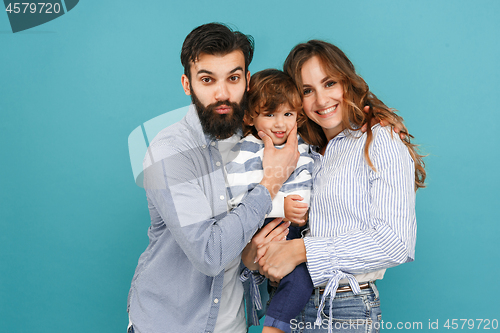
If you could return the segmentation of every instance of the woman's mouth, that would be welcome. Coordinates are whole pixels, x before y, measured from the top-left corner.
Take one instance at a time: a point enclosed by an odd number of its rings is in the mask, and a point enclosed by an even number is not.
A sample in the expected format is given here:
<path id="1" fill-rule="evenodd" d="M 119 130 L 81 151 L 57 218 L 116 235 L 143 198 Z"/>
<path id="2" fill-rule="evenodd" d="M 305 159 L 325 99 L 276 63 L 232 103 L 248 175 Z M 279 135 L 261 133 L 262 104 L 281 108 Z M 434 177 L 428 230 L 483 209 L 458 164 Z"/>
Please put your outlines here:
<path id="1" fill-rule="evenodd" d="M 338 103 L 337 105 L 321 110 L 315 111 L 317 114 L 322 115 L 327 115 L 331 113 L 335 112 L 335 111 L 338 106 Z"/>

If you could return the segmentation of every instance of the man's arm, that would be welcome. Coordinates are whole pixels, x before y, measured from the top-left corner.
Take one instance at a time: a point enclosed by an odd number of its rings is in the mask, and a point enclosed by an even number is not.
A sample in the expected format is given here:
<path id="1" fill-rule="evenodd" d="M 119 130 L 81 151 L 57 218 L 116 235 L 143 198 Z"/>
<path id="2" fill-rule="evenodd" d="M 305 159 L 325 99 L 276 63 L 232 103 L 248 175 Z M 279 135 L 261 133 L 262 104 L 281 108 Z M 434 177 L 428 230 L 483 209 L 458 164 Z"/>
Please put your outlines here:
<path id="1" fill-rule="evenodd" d="M 295 155 L 299 153 L 293 150 L 293 145 L 288 149 L 277 150 L 272 146 L 264 152 L 264 159 L 280 172 L 268 172 L 264 182 L 266 186 L 259 185 L 252 190 L 240 204 L 228 214 L 222 208 L 217 211 L 224 211 L 218 216 L 214 216 L 213 198 L 207 195 L 216 196 L 215 201 L 227 207 L 224 178 L 220 169 L 212 171 L 212 161 L 198 152 L 199 149 L 179 148 L 179 143 L 171 142 L 164 144 L 157 144 L 163 157 L 144 171 L 144 183 L 147 195 L 166 228 L 163 232 L 170 232 L 177 243 L 196 269 L 211 277 L 220 273 L 226 265 L 237 257 L 263 222 L 265 216 L 271 209 L 271 196 L 268 189 L 280 188 L 283 182 L 293 170 L 296 163 Z M 220 172 L 220 181 L 213 181 L 218 175 L 211 174 Z M 207 178 L 213 180 L 207 187 Z M 161 225 L 157 228 L 162 229 Z"/>
<path id="2" fill-rule="evenodd" d="M 260 184 L 267 188 L 272 198 L 274 198 L 283 184 L 289 177 L 296 167 L 300 154 L 298 150 L 297 125 L 295 125 L 290 132 L 285 146 L 281 149 L 276 149 L 273 144 L 272 139 L 262 131 L 258 133 L 265 145 L 264 152 L 263 163 L 264 176 Z"/>

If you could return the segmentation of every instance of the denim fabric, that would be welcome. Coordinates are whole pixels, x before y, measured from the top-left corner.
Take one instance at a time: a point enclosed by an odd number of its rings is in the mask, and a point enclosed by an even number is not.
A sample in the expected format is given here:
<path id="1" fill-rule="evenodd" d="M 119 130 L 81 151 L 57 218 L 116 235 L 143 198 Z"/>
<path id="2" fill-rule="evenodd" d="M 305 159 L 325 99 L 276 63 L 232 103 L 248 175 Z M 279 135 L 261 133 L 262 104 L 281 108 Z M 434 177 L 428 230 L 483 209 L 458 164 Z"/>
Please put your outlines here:
<path id="1" fill-rule="evenodd" d="M 332 318 L 331 320 L 332 332 L 369 333 L 378 333 L 380 329 L 381 314 L 380 305 L 380 300 L 378 296 L 378 292 L 375 285 L 371 283 L 371 288 L 363 289 L 357 296 L 350 292 L 337 293 L 333 303 Z M 328 324 L 330 319 L 329 306 L 329 299 L 327 300 L 326 305 L 321 312 L 321 326 L 315 326 L 321 295 L 316 289 L 307 304 L 304 310 L 294 319 L 291 322 L 292 333 L 323 333 L 328 332 Z"/>
<path id="2" fill-rule="evenodd" d="M 282 279 L 278 288 L 272 288 L 269 290 L 271 297 L 268 303 L 265 320 L 263 325 L 280 329 L 286 333 L 290 333 L 290 321 L 297 316 L 304 307 L 308 301 L 314 288 L 313 284 L 305 263 L 301 263 L 293 271 Z M 287 240 L 300 238 L 305 227 L 296 227 L 290 226 Z M 268 223 L 270 219 L 266 219 L 264 224 Z"/>
<path id="3" fill-rule="evenodd" d="M 287 333 L 290 333 L 290 321 L 298 315 L 310 298 L 313 287 L 312 281 L 309 275 L 306 264 L 303 263 L 296 267 L 292 272 L 282 279 L 278 288 L 272 298 L 266 313 L 266 317 L 264 322 L 264 326 L 276 327 Z"/>

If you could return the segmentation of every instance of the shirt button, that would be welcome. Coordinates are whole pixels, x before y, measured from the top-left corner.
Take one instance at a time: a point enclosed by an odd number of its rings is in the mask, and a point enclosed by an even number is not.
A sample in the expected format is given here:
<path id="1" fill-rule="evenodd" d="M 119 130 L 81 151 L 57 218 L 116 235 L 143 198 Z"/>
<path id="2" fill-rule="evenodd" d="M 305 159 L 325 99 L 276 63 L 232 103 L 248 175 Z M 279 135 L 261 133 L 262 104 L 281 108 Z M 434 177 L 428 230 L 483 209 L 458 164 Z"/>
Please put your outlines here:
<path id="1" fill-rule="evenodd" d="M 205 149 L 206 147 L 206 145 L 202 145 L 202 148 Z"/>
<path id="2" fill-rule="evenodd" d="M 224 200 L 224 196 L 222 194 L 220 197 L 220 200 Z"/>
<path id="3" fill-rule="evenodd" d="M 214 303 L 216 304 L 220 301 L 217 299 L 218 298 L 214 299 Z"/>
<path id="4" fill-rule="evenodd" d="M 216 166 L 220 166 L 221 164 L 218 160 L 216 163 Z"/>
<path id="5" fill-rule="evenodd" d="M 210 146 L 214 146 L 213 147 L 217 144 L 214 142 L 209 143 L 212 145 Z"/>

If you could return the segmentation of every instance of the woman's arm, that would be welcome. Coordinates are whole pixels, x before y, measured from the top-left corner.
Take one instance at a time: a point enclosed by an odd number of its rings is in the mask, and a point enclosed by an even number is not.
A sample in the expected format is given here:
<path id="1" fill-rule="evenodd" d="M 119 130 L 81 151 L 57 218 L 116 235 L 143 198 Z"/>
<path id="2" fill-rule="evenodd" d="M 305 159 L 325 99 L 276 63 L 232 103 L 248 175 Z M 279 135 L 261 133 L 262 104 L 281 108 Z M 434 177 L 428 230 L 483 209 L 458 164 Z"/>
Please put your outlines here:
<path id="1" fill-rule="evenodd" d="M 307 237 L 302 239 L 309 271 L 315 285 L 327 282 L 332 271 L 337 270 L 352 274 L 359 274 L 395 266 L 399 264 L 413 260 L 416 234 L 414 178 L 414 165 L 405 146 L 397 136 L 393 137 L 387 129 L 378 128 L 370 156 L 377 170 L 370 173 L 370 192 L 371 202 L 369 212 L 369 220 L 365 222 L 366 228 L 353 229 L 333 237 Z M 287 262 L 305 261 L 303 257 L 296 257 L 296 245 L 283 245 L 284 249 L 277 250 L 278 245 L 270 244 L 264 257 L 260 261 L 263 273 L 273 279 L 277 279 L 287 274 L 288 270 Z M 279 254 L 280 258 L 275 257 Z"/>

